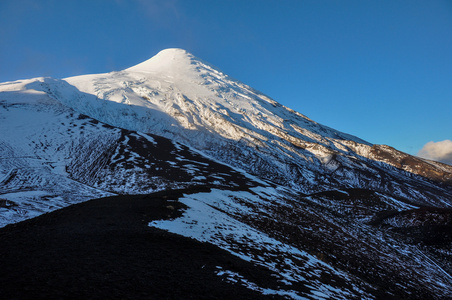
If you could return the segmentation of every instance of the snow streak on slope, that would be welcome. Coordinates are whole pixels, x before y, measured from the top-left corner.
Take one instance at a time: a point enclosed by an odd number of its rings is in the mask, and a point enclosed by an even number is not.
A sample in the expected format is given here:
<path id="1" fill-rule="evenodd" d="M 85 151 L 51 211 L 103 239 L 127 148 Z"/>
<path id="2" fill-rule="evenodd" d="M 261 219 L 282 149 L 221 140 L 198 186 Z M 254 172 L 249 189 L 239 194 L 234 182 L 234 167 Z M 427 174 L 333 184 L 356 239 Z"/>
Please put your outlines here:
<path id="1" fill-rule="evenodd" d="M 412 175 L 433 176 L 435 180 L 452 184 L 452 167 L 441 170 L 436 166 L 420 160 L 416 161 L 397 151 L 368 143 L 358 138 L 337 131 L 317 123 L 224 74 L 215 68 L 181 49 L 166 49 L 147 61 L 123 71 L 105 74 L 89 75 L 68 78 L 63 81 L 47 79 L 47 89 L 50 94 L 75 110 L 106 123 L 122 128 L 161 135 L 186 144 L 224 162 L 278 183 L 286 185 L 306 193 L 325 190 L 335 187 L 366 187 L 382 191 L 389 190 L 396 195 L 406 197 L 420 204 L 451 206 L 447 198 L 452 195 L 451 189 L 438 191 L 438 186 L 432 186 L 420 176 Z M 430 172 L 424 173 L 425 168 L 417 166 L 429 164 Z"/>

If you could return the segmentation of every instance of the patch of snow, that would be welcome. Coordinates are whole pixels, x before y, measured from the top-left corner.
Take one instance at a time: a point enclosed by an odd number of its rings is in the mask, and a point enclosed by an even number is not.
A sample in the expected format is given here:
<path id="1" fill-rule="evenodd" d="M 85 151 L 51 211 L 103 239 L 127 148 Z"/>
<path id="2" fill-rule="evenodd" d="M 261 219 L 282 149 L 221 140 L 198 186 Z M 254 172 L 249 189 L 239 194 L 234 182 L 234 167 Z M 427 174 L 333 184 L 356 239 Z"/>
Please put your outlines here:
<path id="1" fill-rule="evenodd" d="M 288 297 L 292 299 L 297 299 L 301 300 L 310 298 L 301 297 L 296 291 L 278 290 L 267 288 L 263 288 L 252 282 L 248 280 L 241 275 L 239 273 L 227 270 L 217 270 L 217 275 L 222 277 L 226 276 L 226 280 L 234 283 L 238 283 L 250 289 L 261 293 L 264 295 L 275 295 L 284 296 Z"/>

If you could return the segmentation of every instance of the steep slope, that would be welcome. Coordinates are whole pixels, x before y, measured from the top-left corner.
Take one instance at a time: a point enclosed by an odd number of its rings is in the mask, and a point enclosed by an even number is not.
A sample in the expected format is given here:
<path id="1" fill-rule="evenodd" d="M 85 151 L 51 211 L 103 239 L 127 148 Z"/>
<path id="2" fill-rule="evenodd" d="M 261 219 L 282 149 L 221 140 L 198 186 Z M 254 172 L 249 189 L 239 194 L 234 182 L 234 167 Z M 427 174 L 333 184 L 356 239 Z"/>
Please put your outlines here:
<path id="1" fill-rule="evenodd" d="M 111 125 L 131 130 L 154 133 L 184 143 L 222 161 L 277 183 L 292 187 L 304 193 L 311 193 L 335 188 L 369 188 L 407 198 L 417 204 L 450 207 L 452 194 L 452 166 L 420 160 L 385 146 L 373 145 L 353 136 L 342 133 L 317 123 L 224 74 L 215 68 L 181 49 L 166 49 L 147 61 L 123 71 L 104 74 L 80 76 L 65 79 L 65 81 L 45 80 L 46 91 L 63 103 L 82 113 Z"/>

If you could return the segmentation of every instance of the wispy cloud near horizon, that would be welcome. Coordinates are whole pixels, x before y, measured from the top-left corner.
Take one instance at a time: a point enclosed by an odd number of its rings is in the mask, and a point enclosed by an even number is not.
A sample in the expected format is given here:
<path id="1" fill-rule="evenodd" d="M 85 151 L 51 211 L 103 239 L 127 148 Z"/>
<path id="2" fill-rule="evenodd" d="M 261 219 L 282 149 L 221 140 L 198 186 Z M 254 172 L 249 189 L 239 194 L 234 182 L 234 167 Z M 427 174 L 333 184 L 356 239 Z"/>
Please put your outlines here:
<path id="1" fill-rule="evenodd" d="M 424 145 L 422 149 L 416 154 L 420 157 L 437 161 L 452 165 L 452 140 L 445 140 L 443 141 L 435 142 L 431 141 Z"/>

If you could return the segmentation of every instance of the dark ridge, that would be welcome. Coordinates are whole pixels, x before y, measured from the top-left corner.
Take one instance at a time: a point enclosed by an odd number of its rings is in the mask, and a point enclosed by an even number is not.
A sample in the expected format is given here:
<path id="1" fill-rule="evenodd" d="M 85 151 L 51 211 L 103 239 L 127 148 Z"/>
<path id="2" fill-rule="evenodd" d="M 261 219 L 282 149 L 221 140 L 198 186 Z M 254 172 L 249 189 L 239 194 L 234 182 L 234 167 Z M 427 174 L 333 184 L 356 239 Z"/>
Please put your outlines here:
<path id="1" fill-rule="evenodd" d="M 147 195 L 118 196 L 98 199 L 75 205 L 16 224 L 12 224 L 0 229 L 0 299 L 232 299 L 258 299 L 275 298 L 248 289 L 239 283 L 232 283 L 224 276 L 217 276 L 218 271 L 227 270 L 239 273 L 247 279 L 261 286 L 277 288 L 277 283 L 270 271 L 242 260 L 215 246 L 173 234 L 147 226 L 151 220 L 174 218 L 180 216 L 184 207 L 176 200 L 184 194 L 209 190 L 208 188 L 199 188 L 188 190 L 165 191 Z"/>

